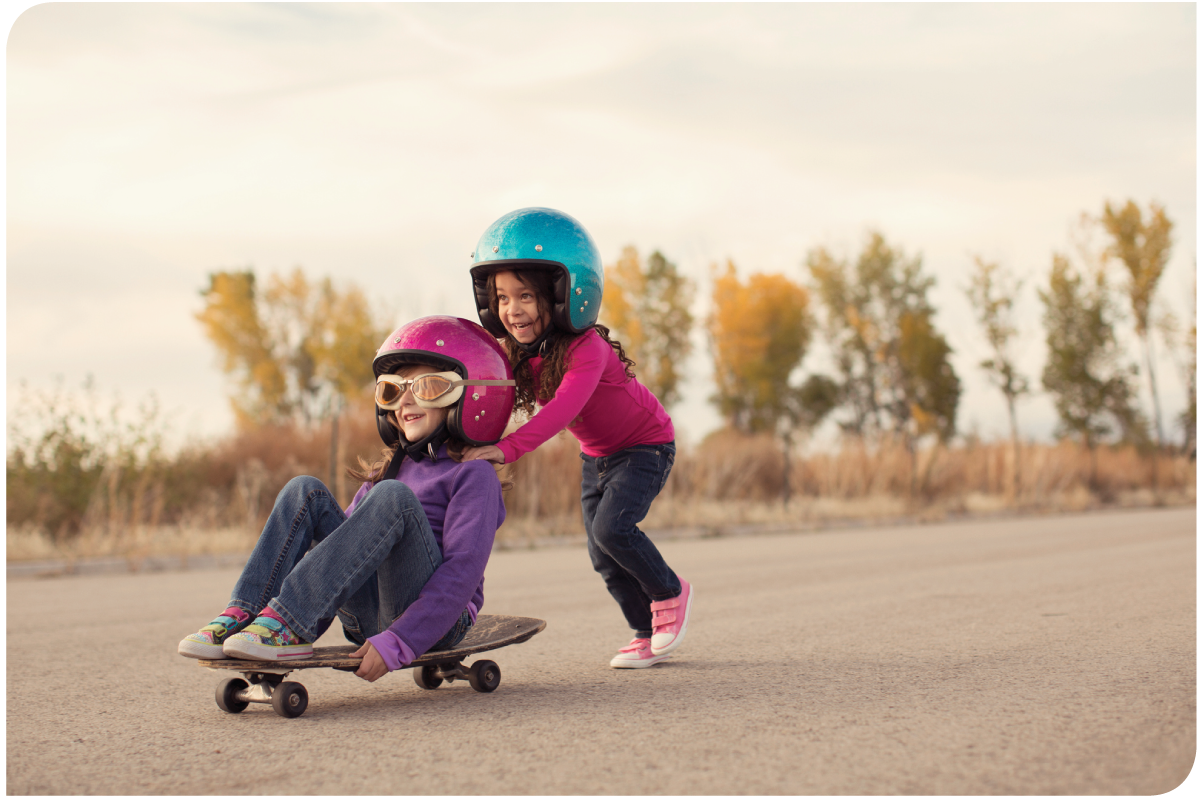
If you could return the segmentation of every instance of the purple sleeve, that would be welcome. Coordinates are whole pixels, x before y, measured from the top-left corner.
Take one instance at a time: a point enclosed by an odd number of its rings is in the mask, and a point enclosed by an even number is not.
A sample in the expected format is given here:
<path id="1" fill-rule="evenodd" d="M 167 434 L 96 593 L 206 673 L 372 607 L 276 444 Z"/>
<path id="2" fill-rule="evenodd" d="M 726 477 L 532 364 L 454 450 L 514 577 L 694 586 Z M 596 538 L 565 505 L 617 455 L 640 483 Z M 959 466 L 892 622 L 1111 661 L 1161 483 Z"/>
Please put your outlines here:
<path id="1" fill-rule="evenodd" d="M 417 657 L 407 645 L 388 629 L 368 640 L 381 656 L 390 672 L 407 665 Z"/>
<path id="2" fill-rule="evenodd" d="M 546 403 L 530 420 L 497 444 L 505 457 L 505 463 L 512 463 L 526 453 L 534 450 L 575 420 L 592 396 L 599 384 L 611 348 L 593 329 L 586 335 L 580 337 L 568 354 L 569 366 L 553 399 Z"/>
<path id="3" fill-rule="evenodd" d="M 401 666 L 423 654 L 445 634 L 477 595 L 492 548 L 496 531 L 503 521 L 504 511 L 500 482 L 492 465 L 485 461 L 469 461 L 459 465 L 454 476 L 442 534 L 443 561 L 422 589 L 418 597 L 382 635 L 393 634 L 400 645 L 409 649 Z M 390 651 L 388 643 L 380 642 Z M 384 650 L 376 647 L 385 658 Z"/>

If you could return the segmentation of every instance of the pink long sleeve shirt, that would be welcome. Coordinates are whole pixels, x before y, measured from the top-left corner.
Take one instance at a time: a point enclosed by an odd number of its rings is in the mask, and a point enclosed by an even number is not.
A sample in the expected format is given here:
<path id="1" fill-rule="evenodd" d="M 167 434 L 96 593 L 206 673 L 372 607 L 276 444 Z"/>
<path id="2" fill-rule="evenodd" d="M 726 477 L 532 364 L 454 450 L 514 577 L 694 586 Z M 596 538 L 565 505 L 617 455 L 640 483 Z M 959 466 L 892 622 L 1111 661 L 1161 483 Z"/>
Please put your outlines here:
<path id="1" fill-rule="evenodd" d="M 623 364 L 614 349 L 593 329 L 589 329 L 567 349 L 568 368 L 556 393 L 529 421 L 497 444 L 509 464 L 535 449 L 565 427 L 578 439 L 585 454 L 594 457 L 603 457 L 636 445 L 669 443 L 675 438 L 672 421 L 662 405 L 652 392 L 635 379 L 626 379 Z M 530 359 L 535 386 L 539 384 L 543 363 L 541 357 Z"/>

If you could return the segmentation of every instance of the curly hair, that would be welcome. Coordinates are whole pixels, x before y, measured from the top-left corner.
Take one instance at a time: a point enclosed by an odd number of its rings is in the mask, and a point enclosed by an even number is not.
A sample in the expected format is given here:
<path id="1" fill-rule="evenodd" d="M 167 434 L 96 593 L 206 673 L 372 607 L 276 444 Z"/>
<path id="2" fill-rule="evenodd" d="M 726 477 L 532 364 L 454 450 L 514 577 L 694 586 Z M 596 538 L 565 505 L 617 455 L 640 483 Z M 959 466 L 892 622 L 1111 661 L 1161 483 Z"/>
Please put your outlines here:
<path id="1" fill-rule="evenodd" d="M 514 370 L 514 378 L 517 383 L 515 409 L 531 417 L 539 402 L 543 404 L 553 399 L 568 369 L 567 352 L 576 339 L 588 332 L 570 333 L 559 329 L 547 345 L 543 358 L 540 380 L 535 388 L 532 371 L 528 356 L 508 332 L 500 341 Z M 545 270 L 508 270 L 526 287 L 532 289 L 539 315 L 545 317 L 551 314 L 553 291 L 553 275 Z M 608 327 L 598 324 L 593 327 L 603 340 L 614 349 L 623 365 L 627 381 L 636 379 L 635 363 L 626 353 L 620 341 L 612 338 Z M 495 318 L 500 318 L 495 282 L 496 272 L 487 278 L 488 306 Z"/>

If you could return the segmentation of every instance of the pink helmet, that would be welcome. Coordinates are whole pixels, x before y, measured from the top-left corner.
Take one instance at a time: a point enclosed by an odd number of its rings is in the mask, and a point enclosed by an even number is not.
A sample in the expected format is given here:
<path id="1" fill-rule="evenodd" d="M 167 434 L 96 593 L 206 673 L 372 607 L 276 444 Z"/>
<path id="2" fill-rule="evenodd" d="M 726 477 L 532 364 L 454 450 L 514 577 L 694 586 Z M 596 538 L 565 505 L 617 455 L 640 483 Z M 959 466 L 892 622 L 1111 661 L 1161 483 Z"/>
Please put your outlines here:
<path id="1" fill-rule="evenodd" d="M 447 427 L 451 434 L 473 446 L 494 444 L 501 438 L 513 409 L 515 398 L 515 385 L 508 359 L 494 337 L 478 324 L 469 320 L 447 316 L 428 316 L 406 323 L 389 335 L 377 351 L 372 366 L 376 377 L 393 372 L 399 367 L 412 364 L 428 365 L 442 371 L 454 371 L 468 382 L 458 399 L 449 408 Z M 384 443 L 390 446 L 399 440 L 399 433 L 386 419 L 388 412 L 376 405 L 377 426 Z M 508 381 L 508 385 L 477 385 L 474 381 Z"/>

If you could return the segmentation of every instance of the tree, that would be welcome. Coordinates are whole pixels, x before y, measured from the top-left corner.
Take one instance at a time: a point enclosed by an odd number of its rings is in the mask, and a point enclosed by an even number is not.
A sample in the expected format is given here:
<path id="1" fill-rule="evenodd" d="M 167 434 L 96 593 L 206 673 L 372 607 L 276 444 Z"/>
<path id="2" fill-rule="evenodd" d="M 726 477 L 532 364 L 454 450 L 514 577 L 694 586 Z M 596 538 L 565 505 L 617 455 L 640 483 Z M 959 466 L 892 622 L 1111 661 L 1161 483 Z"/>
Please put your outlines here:
<path id="1" fill-rule="evenodd" d="M 807 290 L 782 275 L 753 274 L 743 283 L 738 277 L 732 260 L 721 274 L 714 274 L 713 307 L 708 322 L 717 390 L 712 399 L 731 427 L 745 433 L 770 432 L 782 440 L 784 459 L 783 502 L 788 502 L 790 462 L 795 431 L 814 428 L 831 408 L 832 381 L 815 376 L 798 389 L 789 380 L 807 352 L 813 326 Z"/>
<path id="2" fill-rule="evenodd" d="M 732 427 L 748 433 L 774 430 L 793 402 L 789 378 L 806 353 L 811 337 L 812 320 L 808 310 L 809 297 L 805 290 L 782 275 L 752 274 L 744 284 L 738 278 L 735 265 L 729 261 L 723 273 L 714 276 L 713 307 L 708 323 L 714 358 L 716 393 L 711 399 Z"/>
<path id="3" fill-rule="evenodd" d="M 786 508 L 790 495 L 791 454 L 796 435 L 809 436 L 837 406 L 840 400 L 840 390 L 836 381 L 822 374 L 812 374 L 797 388 L 793 390 L 782 421 L 780 435 L 783 445 L 783 503 Z"/>
<path id="4" fill-rule="evenodd" d="M 290 421 L 308 423 L 332 416 L 336 421 L 342 402 L 359 394 L 373 379 L 371 364 L 377 343 L 386 335 L 387 326 L 374 319 L 362 290 L 352 285 L 339 292 L 328 277 L 312 283 L 298 267 L 287 277 L 271 275 L 265 291 L 259 291 L 253 270 L 213 272 L 207 289 L 201 291 L 206 306 L 195 315 L 220 354 L 223 371 L 238 376 L 239 390 L 231 399 L 238 423 L 243 426 Z M 332 433 L 336 447 L 336 422 Z"/>
<path id="5" fill-rule="evenodd" d="M 1095 483 L 1095 447 L 1119 429 L 1126 440 L 1135 440 L 1142 435 L 1142 421 L 1132 402 L 1135 391 L 1132 384 L 1136 370 L 1121 364 L 1121 353 L 1114 331 L 1116 313 L 1102 263 L 1087 277 L 1073 268 L 1066 256 L 1055 253 L 1047 289 L 1038 292 L 1044 307 L 1043 317 L 1048 353 L 1042 376 L 1043 387 L 1052 395 L 1059 418 L 1058 436 L 1080 439 L 1092 455 L 1091 483 Z"/>
<path id="6" fill-rule="evenodd" d="M 853 268 L 822 247 L 809 251 L 807 263 L 823 313 L 822 329 L 831 347 L 840 376 L 839 394 L 851 417 L 841 422 L 843 429 L 859 435 L 897 434 L 903 437 L 915 461 L 917 439 L 933 433 L 942 443 L 954 436 L 961 384 L 950 363 L 951 348 L 932 322 L 935 313 L 926 296 L 935 279 L 922 273 L 921 257 L 906 258 L 901 250 L 892 248 L 878 232 L 869 232 L 866 245 Z"/>
<path id="7" fill-rule="evenodd" d="M 1149 205 L 1149 217 L 1144 221 L 1141 209 L 1130 199 L 1123 208 L 1117 209 L 1107 201 L 1100 220 L 1112 239 L 1106 253 L 1119 259 L 1127 268 L 1128 278 L 1125 288 L 1129 298 L 1137 334 L 1142 343 L 1144 360 L 1155 418 L 1156 443 L 1161 448 L 1163 440 L 1163 425 L 1156 378 L 1156 366 L 1151 337 L 1152 307 L 1157 286 L 1170 256 L 1172 223 L 1167 217 L 1163 208 L 1153 203 Z"/>
<path id="8" fill-rule="evenodd" d="M 1016 370 L 1011 345 L 1018 333 L 1014 314 L 1015 304 L 1022 282 L 1000 271 L 999 264 L 986 262 L 979 256 L 974 257 L 975 269 L 965 293 L 976 312 L 992 352 L 992 356 L 980 362 L 980 366 L 1005 397 L 1010 425 L 1010 435 L 1013 454 L 1013 492 L 1019 496 L 1020 482 L 1019 438 L 1016 414 L 1016 400 L 1029 392 L 1028 380 Z"/>
<path id="9" fill-rule="evenodd" d="M 1197 434 L 1197 390 L 1196 375 L 1197 353 L 1197 332 L 1195 308 L 1193 306 L 1192 323 L 1185 342 L 1186 348 L 1186 358 L 1183 373 L 1188 395 L 1188 404 L 1177 418 L 1177 423 L 1184 433 L 1183 450 L 1193 461 L 1196 456 Z"/>
<path id="10" fill-rule="evenodd" d="M 1181 380 L 1187 391 L 1187 404 L 1174 420 L 1183 435 L 1181 451 L 1191 459 L 1195 459 L 1196 447 L 1197 396 L 1196 391 L 1197 333 L 1196 326 L 1196 284 L 1193 276 L 1193 285 L 1190 295 L 1190 327 L 1185 327 L 1170 313 L 1162 314 L 1157 321 L 1159 332 L 1176 362 Z"/>
<path id="11" fill-rule="evenodd" d="M 638 367 L 638 377 L 668 409 L 680 399 L 681 369 L 692 349 L 690 334 L 695 321 L 690 311 L 695 285 L 658 251 L 651 253 L 643 270 L 636 248 L 625 247 L 617 264 L 605 267 L 605 295 L 601 313 L 603 323 L 612 329 Z"/>

